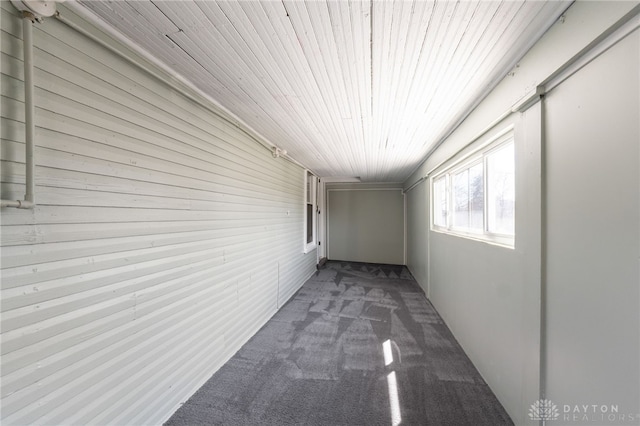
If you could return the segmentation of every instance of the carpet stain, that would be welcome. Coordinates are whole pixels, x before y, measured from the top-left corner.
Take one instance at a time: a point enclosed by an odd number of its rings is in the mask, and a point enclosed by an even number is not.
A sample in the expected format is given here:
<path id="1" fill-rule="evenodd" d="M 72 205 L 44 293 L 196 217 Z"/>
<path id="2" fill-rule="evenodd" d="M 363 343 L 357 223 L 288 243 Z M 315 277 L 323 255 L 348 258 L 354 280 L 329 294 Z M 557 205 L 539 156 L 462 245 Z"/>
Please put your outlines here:
<path id="1" fill-rule="evenodd" d="M 187 425 L 274 426 L 297 425 L 321 426 L 374 425 L 392 425 L 392 412 L 399 412 L 402 425 L 474 425 L 512 425 L 511 420 L 456 341 L 407 269 L 402 266 L 330 261 L 296 293 L 293 298 L 166 422 L 167 426 Z"/>

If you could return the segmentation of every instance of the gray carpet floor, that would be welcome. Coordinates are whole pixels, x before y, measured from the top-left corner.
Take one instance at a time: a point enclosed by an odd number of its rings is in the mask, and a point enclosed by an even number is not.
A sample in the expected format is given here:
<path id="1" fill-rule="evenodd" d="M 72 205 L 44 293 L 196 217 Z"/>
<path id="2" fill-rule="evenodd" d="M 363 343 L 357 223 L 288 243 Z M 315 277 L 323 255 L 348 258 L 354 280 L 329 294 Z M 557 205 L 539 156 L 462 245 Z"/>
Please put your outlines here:
<path id="1" fill-rule="evenodd" d="M 166 426 L 189 425 L 274 425 L 331 425 L 456 425 L 513 425 L 512 421 L 474 367 L 406 268 L 399 266 L 330 261 L 318 271 L 272 319 L 168 420 Z"/>

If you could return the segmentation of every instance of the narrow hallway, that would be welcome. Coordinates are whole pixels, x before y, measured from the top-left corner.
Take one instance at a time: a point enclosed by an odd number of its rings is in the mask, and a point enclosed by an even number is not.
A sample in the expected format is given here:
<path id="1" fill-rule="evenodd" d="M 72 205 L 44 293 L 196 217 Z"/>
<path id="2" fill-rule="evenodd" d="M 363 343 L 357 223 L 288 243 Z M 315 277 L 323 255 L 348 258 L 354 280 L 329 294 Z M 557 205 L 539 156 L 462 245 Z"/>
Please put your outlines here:
<path id="1" fill-rule="evenodd" d="M 407 269 L 399 266 L 330 261 L 306 283 L 282 309 L 173 415 L 166 425 L 391 425 L 509 425 L 513 423 L 454 338 Z"/>

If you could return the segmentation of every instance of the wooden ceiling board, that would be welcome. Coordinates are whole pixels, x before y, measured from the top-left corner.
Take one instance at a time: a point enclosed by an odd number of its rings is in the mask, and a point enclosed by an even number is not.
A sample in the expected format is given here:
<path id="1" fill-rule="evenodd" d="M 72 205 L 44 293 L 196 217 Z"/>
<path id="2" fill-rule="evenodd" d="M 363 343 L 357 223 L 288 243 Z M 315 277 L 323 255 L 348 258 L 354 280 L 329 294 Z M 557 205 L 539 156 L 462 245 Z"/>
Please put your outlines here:
<path id="1" fill-rule="evenodd" d="M 556 1 L 429 1 L 293 0 L 271 1 L 245 0 L 230 1 L 168 0 L 111 2 L 79 0 L 85 7 L 210 96 L 271 142 L 322 177 L 360 177 L 363 181 L 400 182 L 407 178 L 439 141 L 510 69 L 571 3 Z"/>

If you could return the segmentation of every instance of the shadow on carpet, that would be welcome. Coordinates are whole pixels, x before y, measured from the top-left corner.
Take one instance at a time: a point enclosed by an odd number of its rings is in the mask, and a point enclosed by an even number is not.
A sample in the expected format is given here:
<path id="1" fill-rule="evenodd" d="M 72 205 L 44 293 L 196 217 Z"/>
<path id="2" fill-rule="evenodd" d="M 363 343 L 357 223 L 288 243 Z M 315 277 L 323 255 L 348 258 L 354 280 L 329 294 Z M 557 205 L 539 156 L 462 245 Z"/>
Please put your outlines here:
<path id="1" fill-rule="evenodd" d="M 338 426 L 345 425 L 475 425 L 513 425 L 511 420 L 449 331 L 418 285 L 405 267 L 332 261 L 308 280 L 289 302 L 167 421 L 166 426 L 188 425 L 271 426 L 298 425 Z"/>

